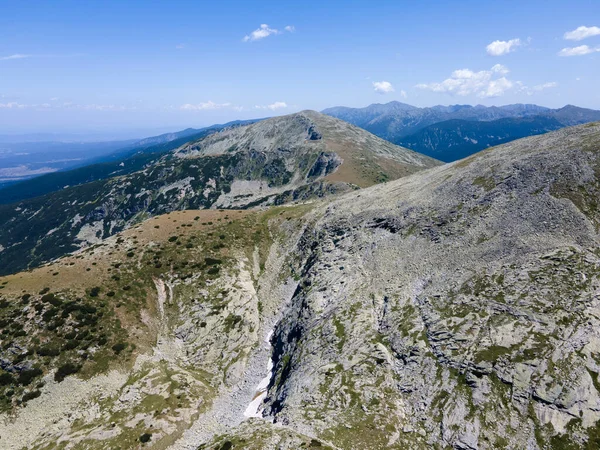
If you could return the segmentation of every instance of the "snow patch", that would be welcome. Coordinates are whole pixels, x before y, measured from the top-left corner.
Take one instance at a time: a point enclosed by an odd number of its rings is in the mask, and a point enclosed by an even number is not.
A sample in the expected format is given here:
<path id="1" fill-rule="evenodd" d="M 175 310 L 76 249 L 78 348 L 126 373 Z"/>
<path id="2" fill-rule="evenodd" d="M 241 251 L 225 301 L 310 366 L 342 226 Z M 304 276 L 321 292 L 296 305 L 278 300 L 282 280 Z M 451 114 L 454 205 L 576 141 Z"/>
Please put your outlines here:
<path id="1" fill-rule="evenodd" d="M 267 374 L 259 383 L 256 387 L 254 396 L 252 400 L 249 404 L 244 413 L 245 417 L 249 418 L 253 417 L 262 418 L 262 414 L 263 410 L 262 406 L 263 402 L 267 395 L 267 389 L 270 383 L 270 381 L 273 375 L 273 368 L 274 366 L 272 357 L 270 356 L 267 367 Z M 274 330 L 270 330 L 264 342 L 270 345 L 270 340 Z"/>

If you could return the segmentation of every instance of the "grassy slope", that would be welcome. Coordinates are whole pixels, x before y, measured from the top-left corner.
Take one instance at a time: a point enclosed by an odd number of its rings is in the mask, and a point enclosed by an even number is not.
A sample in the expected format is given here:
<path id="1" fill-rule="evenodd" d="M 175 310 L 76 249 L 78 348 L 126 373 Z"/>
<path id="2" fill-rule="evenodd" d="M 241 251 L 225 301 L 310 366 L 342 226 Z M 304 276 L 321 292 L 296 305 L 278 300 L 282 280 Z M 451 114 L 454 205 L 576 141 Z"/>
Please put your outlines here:
<path id="1" fill-rule="evenodd" d="M 114 395 L 107 398 L 102 407 L 107 413 L 97 421 L 74 421 L 70 433 L 79 433 L 76 448 L 112 448 L 111 445 L 132 447 L 144 432 L 156 433 L 152 442 L 161 442 L 156 448 L 163 448 L 179 436 L 197 414 L 206 409 L 216 390 L 226 380 L 230 366 L 236 362 L 225 357 L 192 366 L 176 358 L 148 361 L 149 355 L 156 354 L 157 339 L 162 340 L 185 320 L 185 314 L 192 312 L 199 302 L 207 309 L 210 320 L 198 325 L 207 328 L 207 334 L 232 335 L 238 328 L 240 332 L 252 333 L 253 325 L 228 312 L 227 303 L 230 296 L 225 290 L 236 291 L 230 277 L 235 276 L 239 260 L 251 259 L 257 254 L 259 269 L 266 259 L 272 241 L 269 224 L 286 222 L 302 214 L 305 208 L 274 208 L 266 212 L 200 210 L 176 212 L 151 219 L 100 244 L 37 269 L 0 278 L 0 319 L 8 324 L 0 337 L 1 358 L 11 363 L 0 371 L 1 410 L 27 413 L 27 399 L 43 393 L 59 381 L 65 384 L 71 376 L 88 379 L 113 370 L 129 373 L 129 384 L 140 383 L 140 378 L 153 380 L 148 385 L 162 385 L 177 396 L 162 396 L 150 392 L 143 402 L 125 411 L 117 411 Z M 162 318 L 158 304 L 155 280 L 163 280 L 174 287 L 177 304 L 165 304 Z M 175 424 L 171 432 L 148 429 L 148 422 L 129 423 L 134 413 L 142 416 L 152 411 L 155 419 Z M 120 433 L 101 443 L 84 437 L 114 422 Z M 56 368 L 69 366 L 78 375 L 67 375 L 65 382 L 54 376 Z M 24 363 L 33 370 L 29 380 L 21 381 L 18 374 Z M 35 448 L 57 448 L 42 439 Z M 203 406 L 193 407 L 199 401 Z"/>

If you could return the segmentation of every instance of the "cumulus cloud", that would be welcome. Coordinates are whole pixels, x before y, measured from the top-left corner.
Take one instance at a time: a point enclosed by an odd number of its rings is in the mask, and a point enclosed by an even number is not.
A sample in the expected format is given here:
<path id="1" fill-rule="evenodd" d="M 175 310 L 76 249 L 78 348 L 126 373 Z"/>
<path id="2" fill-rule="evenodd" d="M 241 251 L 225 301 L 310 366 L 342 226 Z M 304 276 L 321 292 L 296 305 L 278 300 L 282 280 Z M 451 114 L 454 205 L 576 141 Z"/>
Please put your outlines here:
<path id="1" fill-rule="evenodd" d="M 255 30 L 251 33 L 243 38 L 244 42 L 261 40 L 271 35 L 281 34 L 279 30 L 271 28 L 266 24 L 261 24 L 259 28 Z"/>
<path id="2" fill-rule="evenodd" d="M 405 99 L 407 98 L 407 94 L 406 91 L 402 90 L 400 92 L 400 96 Z"/>
<path id="3" fill-rule="evenodd" d="M 385 94 L 390 93 L 395 91 L 395 90 L 391 83 L 387 81 L 380 81 L 378 82 L 373 82 L 372 84 L 375 91 L 381 94 Z"/>
<path id="4" fill-rule="evenodd" d="M 600 35 L 600 28 L 595 26 L 589 27 L 581 26 L 576 29 L 565 33 L 564 35 L 564 39 L 569 40 L 579 41 L 587 38 L 595 36 Z"/>
<path id="5" fill-rule="evenodd" d="M 255 30 L 248 35 L 244 36 L 242 40 L 244 42 L 255 41 L 263 39 L 269 36 L 274 35 L 282 34 L 283 32 L 279 30 L 274 28 L 270 28 L 267 24 L 261 24 L 259 28 Z M 295 25 L 288 25 L 284 27 L 284 31 L 291 33 L 295 32 Z"/>
<path id="6" fill-rule="evenodd" d="M 272 111 L 274 111 L 280 109 L 287 108 L 288 106 L 285 102 L 279 101 L 277 101 L 273 103 L 268 105 L 256 105 L 255 108 L 258 109 L 268 109 Z"/>
<path id="7" fill-rule="evenodd" d="M 198 104 L 185 104 L 179 107 L 181 110 L 194 111 L 210 110 L 214 110 L 226 108 L 232 105 L 229 103 L 225 103 L 219 104 L 209 100 L 210 101 L 202 102 Z"/>
<path id="8" fill-rule="evenodd" d="M 495 64 L 491 69 L 492 72 L 498 74 L 505 75 L 509 73 L 509 69 L 501 64 Z"/>
<path id="9" fill-rule="evenodd" d="M 8 56 L 0 57 L 0 61 L 7 60 L 11 60 L 28 58 L 32 56 L 33 55 L 23 54 L 14 54 Z"/>
<path id="10" fill-rule="evenodd" d="M 462 96 L 475 95 L 482 98 L 497 97 L 502 95 L 514 86 L 513 82 L 507 79 L 504 75 L 508 74 L 509 70 L 504 66 L 500 64 L 496 64 L 490 70 L 486 70 L 475 72 L 469 69 L 460 69 L 453 72 L 450 77 L 441 82 L 427 83 L 416 84 L 416 88 Z"/>
<path id="11" fill-rule="evenodd" d="M 513 51 L 518 47 L 522 45 L 521 39 L 516 38 L 508 41 L 504 41 L 498 40 L 494 41 L 488 45 L 487 44 L 486 50 L 489 55 L 495 56 L 499 56 L 507 54 Z"/>
<path id="12" fill-rule="evenodd" d="M 504 77 L 495 80 L 491 80 L 485 89 L 479 93 L 479 97 L 489 98 L 502 96 L 505 92 L 513 87 L 513 82 Z"/>
<path id="13" fill-rule="evenodd" d="M 535 91 L 541 91 L 546 89 L 558 87 L 558 83 L 556 82 L 547 82 L 542 84 L 534 86 L 533 89 Z"/>
<path id="14" fill-rule="evenodd" d="M 597 52 L 600 52 L 600 47 L 593 48 L 586 45 L 576 46 L 578 47 L 563 48 L 557 55 L 564 57 L 577 56 L 581 56 Z"/>

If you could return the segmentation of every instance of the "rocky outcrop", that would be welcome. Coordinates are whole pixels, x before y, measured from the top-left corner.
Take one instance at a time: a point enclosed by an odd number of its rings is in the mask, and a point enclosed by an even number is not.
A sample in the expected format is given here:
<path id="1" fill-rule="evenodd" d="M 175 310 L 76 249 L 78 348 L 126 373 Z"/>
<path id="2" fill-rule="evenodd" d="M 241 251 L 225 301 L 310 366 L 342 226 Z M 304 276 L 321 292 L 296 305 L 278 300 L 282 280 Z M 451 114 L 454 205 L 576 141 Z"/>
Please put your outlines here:
<path id="1" fill-rule="evenodd" d="M 456 448 L 554 448 L 559 445 L 585 446 L 597 441 L 600 426 L 599 361 L 600 253 L 597 210 L 589 206 L 596 194 L 600 160 L 600 125 L 591 125 L 516 142 L 466 160 L 382 186 L 344 196 L 314 212 L 319 222 L 305 233 L 297 248 L 296 269 L 300 283 L 273 337 L 274 374 L 267 394 L 265 418 L 329 440 L 342 448 L 427 448 L 450 445 Z"/>

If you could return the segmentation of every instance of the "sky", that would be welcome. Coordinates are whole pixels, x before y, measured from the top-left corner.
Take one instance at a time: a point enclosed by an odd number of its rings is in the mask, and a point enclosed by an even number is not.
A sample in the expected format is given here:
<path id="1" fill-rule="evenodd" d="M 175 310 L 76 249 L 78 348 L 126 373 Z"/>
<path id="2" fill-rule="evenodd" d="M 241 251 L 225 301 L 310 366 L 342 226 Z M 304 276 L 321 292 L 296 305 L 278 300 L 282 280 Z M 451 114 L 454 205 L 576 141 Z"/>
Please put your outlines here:
<path id="1" fill-rule="evenodd" d="M 589 0 L 419 1 L 231 1 L 42 1 L 19 2 L 0 0 L 0 133 L 58 132 L 124 134 L 143 136 L 158 132 L 290 113 L 305 109 L 319 110 L 338 105 L 358 107 L 395 100 L 418 106 L 457 104 L 502 105 L 516 103 L 532 103 L 555 108 L 570 104 L 600 110 L 600 0 Z"/>

